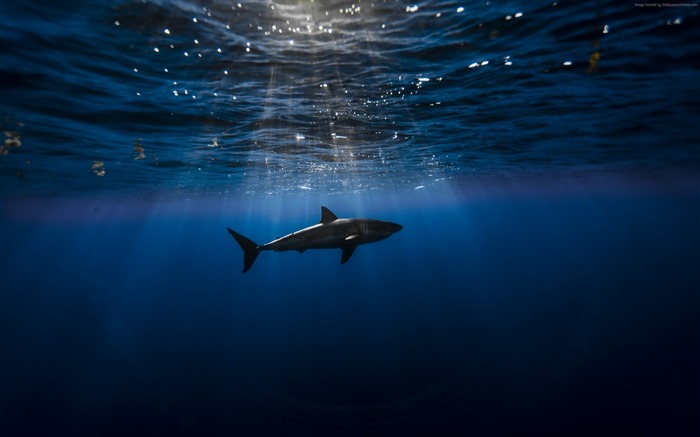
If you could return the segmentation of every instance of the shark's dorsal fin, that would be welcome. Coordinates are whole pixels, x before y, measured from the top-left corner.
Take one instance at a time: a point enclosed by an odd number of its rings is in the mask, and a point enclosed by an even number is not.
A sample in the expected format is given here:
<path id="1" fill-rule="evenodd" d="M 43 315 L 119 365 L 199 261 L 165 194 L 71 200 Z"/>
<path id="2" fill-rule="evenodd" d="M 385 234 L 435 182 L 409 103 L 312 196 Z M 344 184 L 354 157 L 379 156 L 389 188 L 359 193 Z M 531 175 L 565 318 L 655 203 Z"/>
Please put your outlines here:
<path id="1" fill-rule="evenodd" d="M 342 253 L 341 264 L 343 264 L 348 261 L 354 252 L 357 246 L 358 245 L 352 244 L 349 244 L 342 246 Z"/>
<path id="2" fill-rule="evenodd" d="M 334 221 L 338 219 L 329 209 L 323 206 L 321 208 L 321 212 L 322 214 L 320 223 L 326 224 Z"/>

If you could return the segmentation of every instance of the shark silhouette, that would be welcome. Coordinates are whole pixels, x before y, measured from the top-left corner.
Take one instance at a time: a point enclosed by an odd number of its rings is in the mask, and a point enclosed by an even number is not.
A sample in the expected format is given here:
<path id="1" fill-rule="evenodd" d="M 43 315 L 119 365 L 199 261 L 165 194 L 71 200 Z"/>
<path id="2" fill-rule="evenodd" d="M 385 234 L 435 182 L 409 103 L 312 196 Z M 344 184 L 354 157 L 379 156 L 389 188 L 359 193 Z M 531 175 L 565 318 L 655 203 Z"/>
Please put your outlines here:
<path id="1" fill-rule="evenodd" d="M 326 207 L 321 207 L 321 221 L 317 224 L 300 230 L 274 240 L 262 245 L 258 244 L 229 228 L 226 229 L 235 239 L 241 247 L 244 253 L 244 264 L 243 273 L 247 272 L 252 266 L 260 252 L 267 250 L 280 251 L 296 250 L 302 253 L 308 249 L 327 249 L 338 248 L 342 249 L 341 265 L 349 260 L 358 245 L 380 241 L 401 230 L 403 226 L 395 223 L 365 218 L 339 218 Z"/>

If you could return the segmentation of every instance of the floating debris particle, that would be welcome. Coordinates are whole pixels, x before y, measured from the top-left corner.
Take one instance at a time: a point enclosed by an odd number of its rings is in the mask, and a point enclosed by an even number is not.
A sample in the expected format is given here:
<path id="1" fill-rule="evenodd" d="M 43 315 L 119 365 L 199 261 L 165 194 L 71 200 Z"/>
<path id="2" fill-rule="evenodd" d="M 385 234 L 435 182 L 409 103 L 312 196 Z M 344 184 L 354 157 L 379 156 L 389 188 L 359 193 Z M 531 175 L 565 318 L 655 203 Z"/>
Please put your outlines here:
<path id="1" fill-rule="evenodd" d="M 133 158 L 136 160 L 140 160 L 145 158 L 146 157 L 144 151 L 144 149 L 141 143 L 141 139 L 136 139 L 134 145 L 134 147 L 133 152 L 137 155 Z"/>
<path id="2" fill-rule="evenodd" d="M 20 147 L 22 143 L 21 142 L 21 138 L 19 134 L 17 132 L 13 131 L 4 131 L 5 136 L 7 137 L 4 142 L 4 145 L 8 147 Z"/>
<path id="3" fill-rule="evenodd" d="M 597 72 L 599 68 L 600 53 L 598 51 L 594 51 L 590 56 L 589 60 L 588 73 L 588 74 L 592 74 Z"/>
<path id="4" fill-rule="evenodd" d="M 206 146 L 210 148 L 219 147 L 218 141 L 216 137 L 212 139 L 214 140 L 213 141 L 212 144 L 209 144 Z"/>
<path id="5" fill-rule="evenodd" d="M 96 175 L 100 177 L 103 177 L 106 173 L 105 169 L 104 168 L 104 162 L 100 161 L 94 161 L 94 162 L 91 166 L 91 168 Z"/>
<path id="6" fill-rule="evenodd" d="M 19 148 L 22 144 L 20 135 L 16 131 L 5 130 L 4 134 L 6 138 L 3 143 L 0 147 L 0 156 L 6 155 L 10 153 L 10 149 L 15 148 Z"/>

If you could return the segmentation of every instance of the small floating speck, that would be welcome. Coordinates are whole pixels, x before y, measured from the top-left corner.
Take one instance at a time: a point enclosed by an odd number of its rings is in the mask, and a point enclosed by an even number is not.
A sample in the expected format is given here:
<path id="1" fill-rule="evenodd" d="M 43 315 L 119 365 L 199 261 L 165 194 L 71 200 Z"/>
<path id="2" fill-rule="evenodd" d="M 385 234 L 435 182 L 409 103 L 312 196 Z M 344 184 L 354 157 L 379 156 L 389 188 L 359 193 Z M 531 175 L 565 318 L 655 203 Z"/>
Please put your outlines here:
<path id="1" fill-rule="evenodd" d="M 100 177 L 105 176 L 106 172 L 104 168 L 104 162 L 100 161 L 93 161 L 93 165 L 92 163 L 91 168 L 96 175 Z"/>
<path id="2" fill-rule="evenodd" d="M 572 62 L 570 61 L 566 61 L 561 65 L 567 66 L 571 66 L 572 64 Z"/>
<path id="3" fill-rule="evenodd" d="M 146 157 L 144 151 L 144 149 L 141 143 L 141 139 L 136 139 L 134 145 L 133 153 L 137 155 L 133 158 L 136 160 L 141 160 L 145 158 Z"/>
<path id="4" fill-rule="evenodd" d="M 456 11 L 458 13 L 460 13 L 464 11 L 464 7 L 458 7 Z"/>
<path id="5" fill-rule="evenodd" d="M 9 153 L 9 148 L 19 148 L 22 144 L 20 136 L 17 132 L 13 131 L 4 131 L 5 136 L 7 137 L 4 142 L 4 146 L 1 148 L 3 153 L 1 154 L 5 155 Z"/>
<path id="6" fill-rule="evenodd" d="M 167 27 L 163 32 L 168 35 L 170 35 L 170 31 Z"/>
<path id="7" fill-rule="evenodd" d="M 414 189 L 416 190 L 425 188 L 425 186 L 423 185 L 418 185 L 420 186 L 416 186 Z"/>

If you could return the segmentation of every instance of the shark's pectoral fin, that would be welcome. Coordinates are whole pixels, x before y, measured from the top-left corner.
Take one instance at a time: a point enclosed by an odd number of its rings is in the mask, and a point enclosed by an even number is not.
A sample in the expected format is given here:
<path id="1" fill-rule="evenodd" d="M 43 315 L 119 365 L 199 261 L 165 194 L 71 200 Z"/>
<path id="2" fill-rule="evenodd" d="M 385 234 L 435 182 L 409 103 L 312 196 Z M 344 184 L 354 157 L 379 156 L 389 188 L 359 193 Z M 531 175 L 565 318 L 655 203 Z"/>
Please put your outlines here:
<path id="1" fill-rule="evenodd" d="M 342 253 L 341 264 L 343 264 L 347 262 L 350 258 L 354 252 L 357 246 L 353 244 L 349 244 L 342 247 Z"/>

